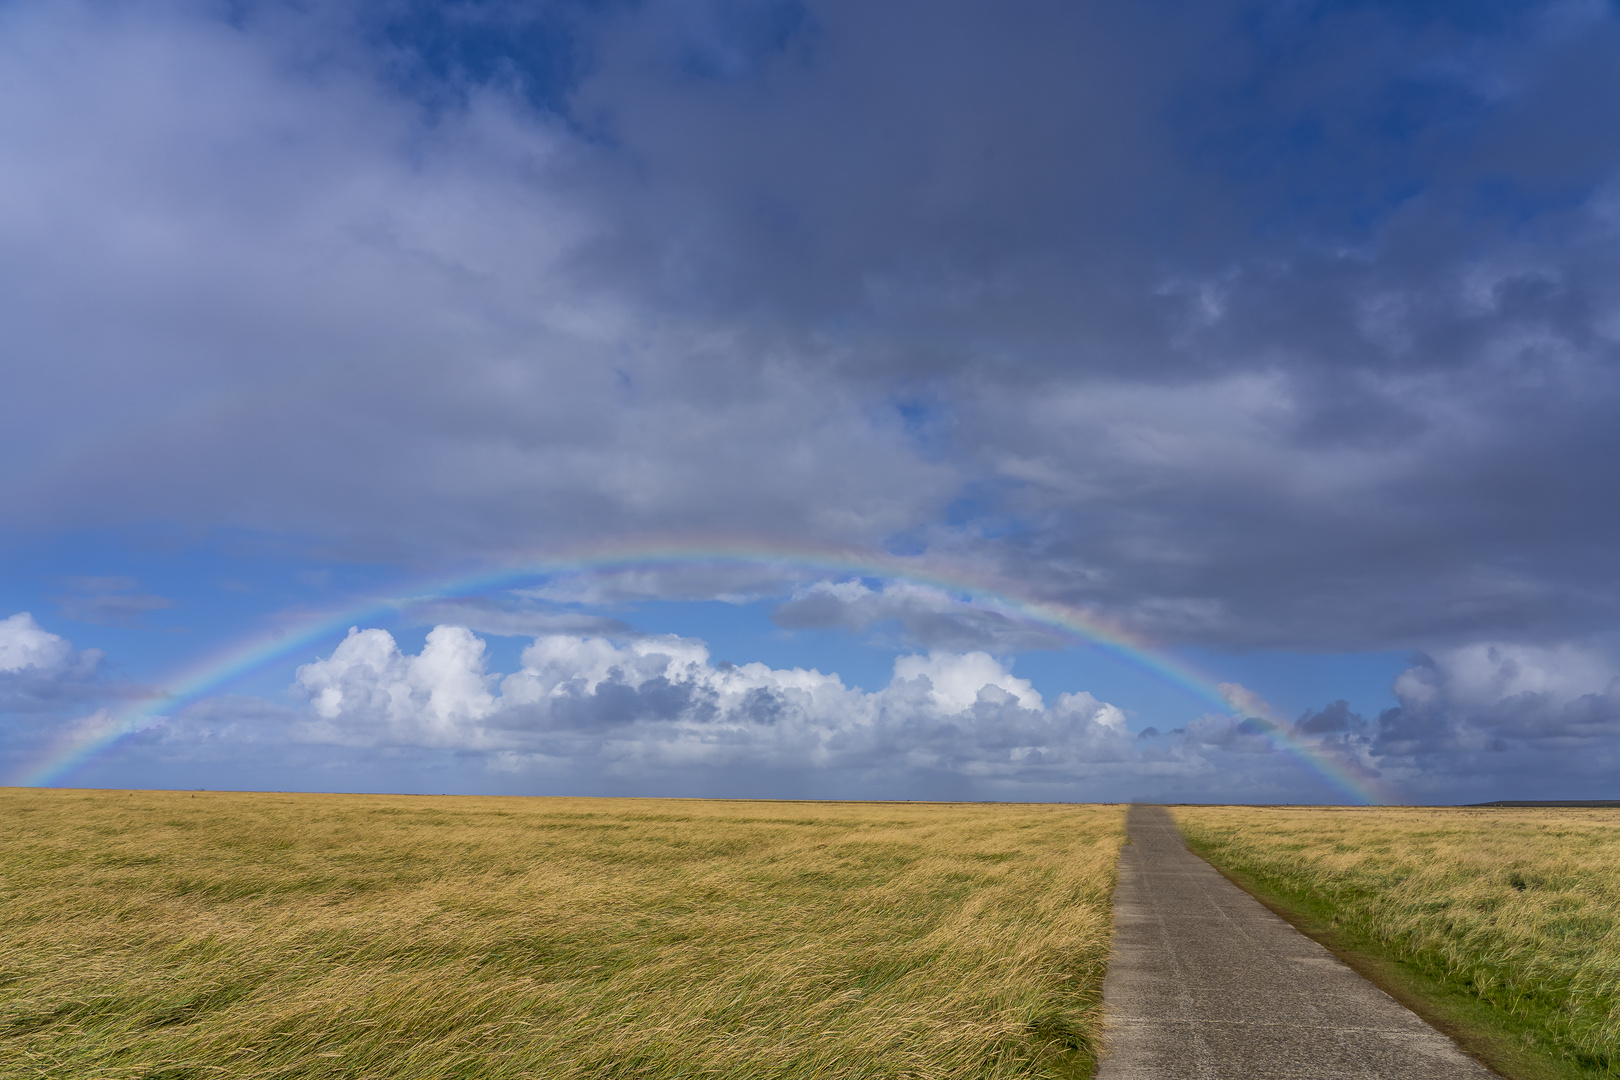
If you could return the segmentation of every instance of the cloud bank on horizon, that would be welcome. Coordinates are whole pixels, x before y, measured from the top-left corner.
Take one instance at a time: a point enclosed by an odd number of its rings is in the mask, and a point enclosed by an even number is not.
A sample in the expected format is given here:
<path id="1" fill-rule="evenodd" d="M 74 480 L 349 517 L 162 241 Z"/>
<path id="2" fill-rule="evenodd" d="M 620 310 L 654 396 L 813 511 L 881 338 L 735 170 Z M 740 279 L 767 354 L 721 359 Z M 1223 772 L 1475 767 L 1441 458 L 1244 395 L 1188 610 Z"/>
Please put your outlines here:
<path id="1" fill-rule="evenodd" d="M 441 623 L 428 632 L 420 652 L 408 654 L 386 630 L 353 628 L 330 654 L 300 666 L 284 700 L 218 697 L 147 725 L 127 751 L 151 773 L 200 763 L 231 779 L 242 762 L 278 758 L 293 786 L 321 786 L 311 775 L 366 788 L 404 775 L 422 783 L 422 761 L 449 756 L 456 766 L 427 774 L 496 790 L 816 797 L 1124 799 L 1132 792 L 1173 790 L 1182 797 L 1284 801 L 1299 792 L 1299 757 L 1282 752 L 1265 727 L 1243 717 L 1272 711 L 1256 692 L 1237 684 L 1221 685 L 1237 715 L 1202 714 L 1180 728 L 1130 730 L 1125 711 L 1084 691 L 1061 694 L 1052 702 L 985 652 L 906 654 L 896 658 L 888 685 L 869 692 L 822 671 L 714 661 L 702 641 L 670 634 L 607 638 L 555 633 L 534 638 L 510 674 L 489 671 L 485 641 L 465 627 Z M 1326 793 L 1342 800 L 1391 789 L 1413 798 L 1443 798 L 1490 784 L 1507 784 L 1524 771 L 1558 767 L 1567 783 L 1600 782 L 1614 767 L 1610 749 L 1620 733 L 1620 685 L 1601 656 L 1574 651 L 1489 644 L 1419 658 L 1394 683 L 1398 704 L 1369 721 L 1340 699 L 1289 724 L 1290 740 L 1352 781 Z M 0 708 L 26 714 L 113 697 L 119 689 L 98 682 L 99 654 L 81 652 L 22 612 L 0 622 Z M 36 740 L 74 734 L 45 726 L 33 731 Z M 76 722 L 94 727 L 100 713 Z"/>
<path id="2" fill-rule="evenodd" d="M 107 703 L 134 700 L 198 644 L 156 634 L 205 606 L 183 588 L 148 588 L 120 559 L 134 530 L 160 526 L 177 546 L 316 552 L 328 563 L 438 574 L 639 539 L 735 537 L 946 558 L 1169 645 L 1222 653 L 1413 654 L 1384 703 L 1360 704 L 1329 685 L 1295 724 L 1301 737 L 1414 795 L 1598 794 L 1620 748 L 1620 19 L 1599 0 L 1522 3 L 1023 3 L 1014 11 L 961 2 L 336 3 L 20 0 L 0 8 L 0 318 L 7 361 L 0 413 L 5 551 L 67 550 L 36 589 L 17 569 L 0 621 L 0 745 L 19 762 Z M 1061 793 L 1063 783 L 1111 775 L 1124 798 L 1181 785 L 1215 797 L 1292 791 L 1237 719 L 1188 716 L 1139 739 L 1083 687 L 1030 698 L 1011 658 L 1061 644 L 1048 632 L 907 582 L 759 579 L 696 570 L 579 581 L 571 594 L 431 599 L 418 614 L 433 635 L 417 654 L 371 625 L 281 680 L 293 690 L 208 701 L 141 738 L 153 761 L 219 761 L 271 739 L 291 771 L 337 753 L 385 786 L 394 757 L 442 750 L 472 771 L 587 776 L 620 791 L 688 769 L 713 793 L 788 786 L 843 791 Z M 893 681 L 868 692 L 802 667 L 715 666 L 695 638 L 643 633 L 617 604 L 628 594 L 666 602 L 766 596 L 784 633 L 892 636 Z M 245 626 L 311 602 L 243 572 L 227 588 Z M 478 633 L 533 639 L 498 680 L 482 665 Z"/>

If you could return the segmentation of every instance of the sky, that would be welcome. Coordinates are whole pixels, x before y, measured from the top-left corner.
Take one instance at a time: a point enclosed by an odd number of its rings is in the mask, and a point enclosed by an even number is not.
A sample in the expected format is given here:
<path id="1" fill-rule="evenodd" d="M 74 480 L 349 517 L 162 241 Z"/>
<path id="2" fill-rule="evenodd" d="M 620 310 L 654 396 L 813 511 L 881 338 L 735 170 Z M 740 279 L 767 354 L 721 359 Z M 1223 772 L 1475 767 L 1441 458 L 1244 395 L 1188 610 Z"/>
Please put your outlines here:
<path id="1" fill-rule="evenodd" d="M 836 2 L 3 0 L 0 25 L 0 783 L 107 787 L 892 799 L 1434 803 L 1620 797 L 1620 9 L 1614 2 Z"/>

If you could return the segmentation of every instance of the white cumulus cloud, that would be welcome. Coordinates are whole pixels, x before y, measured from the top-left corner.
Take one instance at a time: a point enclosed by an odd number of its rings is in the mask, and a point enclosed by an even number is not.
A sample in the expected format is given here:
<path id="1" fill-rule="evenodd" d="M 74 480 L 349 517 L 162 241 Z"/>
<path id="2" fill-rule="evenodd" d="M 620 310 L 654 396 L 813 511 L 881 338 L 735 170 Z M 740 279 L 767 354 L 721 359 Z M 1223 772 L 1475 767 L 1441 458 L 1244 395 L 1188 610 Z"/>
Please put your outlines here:
<path id="1" fill-rule="evenodd" d="M 972 708 L 987 689 L 999 690 L 1014 699 L 1021 707 L 1037 711 L 1043 708 L 1043 699 L 1029 681 L 1017 678 L 1006 672 L 996 660 L 981 651 L 962 655 L 930 653 L 927 657 L 906 656 L 896 659 L 895 679 L 927 678 L 930 684 L 930 699 L 945 713 L 956 713 Z"/>
<path id="2" fill-rule="evenodd" d="M 19 672 L 29 668 L 44 672 L 59 669 L 65 665 L 72 653 L 72 647 L 67 640 L 40 627 L 29 612 L 20 612 L 0 621 L 0 672 Z"/>
<path id="3" fill-rule="evenodd" d="M 366 739 L 356 728 L 357 724 L 375 736 L 386 731 L 390 739 L 420 745 L 477 745 L 481 740 L 481 724 L 497 707 L 484 666 L 485 643 L 463 627 L 438 626 L 428 634 L 421 654 L 405 656 L 391 635 L 379 629 L 353 630 L 329 658 L 299 667 L 295 685 L 309 696 L 314 712 L 324 721 L 344 720 L 346 724 L 327 728 L 333 734 L 348 731 L 348 738 Z"/>
<path id="4" fill-rule="evenodd" d="M 1087 693 L 1064 694 L 1050 707 L 1035 688 L 985 652 L 899 656 L 890 684 L 872 693 L 845 685 L 836 673 L 714 662 L 702 642 L 669 634 L 620 641 L 562 633 L 539 637 L 522 653 L 520 669 L 502 678 L 486 672 L 483 642 L 464 627 L 440 625 L 430 633 L 420 655 L 407 655 L 385 630 L 353 630 L 329 657 L 299 668 L 294 690 L 309 700 L 304 739 L 353 745 L 416 745 L 488 753 L 491 769 L 520 770 L 525 760 L 568 762 L 597 771 L 629 771 L 688 767 L 865 770 L 923 769 L 974 777 L 1069 776 L 1123 756 L 1127 744 L 1123 712 Z"/>

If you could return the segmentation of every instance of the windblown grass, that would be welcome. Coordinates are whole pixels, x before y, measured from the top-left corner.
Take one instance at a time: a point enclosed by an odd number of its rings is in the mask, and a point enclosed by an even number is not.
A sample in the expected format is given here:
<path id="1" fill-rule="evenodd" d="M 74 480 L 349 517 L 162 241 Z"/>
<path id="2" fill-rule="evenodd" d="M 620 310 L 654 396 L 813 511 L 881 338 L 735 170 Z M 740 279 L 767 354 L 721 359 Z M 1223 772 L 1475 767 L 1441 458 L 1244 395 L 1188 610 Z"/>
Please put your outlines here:
<path id="1" fill-rule="evenodd" d="M 1317 906 L 1336 927 L 1387 956 L 1487 1005 L 1495 1023 L 1536 1055 L 1560 1064 L 1560 1075 L 1613 1075 L 1620 1072 L 1620 810 L 1347 808 L 1184 808 L 1172 812 L 1192 847 L 1218 866 L 1243 876 L 1287 903 Z"/>
<path id="2" fill-rule="evenodd" d="M 279 1078 L 768 1077 L 977 1078 L 1090 1075 L 1110 928 L 1108 906 L 1123 819 L 1117 807 L 837 804 L 11 790 L 0 790 L 0 1072 L 7 1077 Z"/>

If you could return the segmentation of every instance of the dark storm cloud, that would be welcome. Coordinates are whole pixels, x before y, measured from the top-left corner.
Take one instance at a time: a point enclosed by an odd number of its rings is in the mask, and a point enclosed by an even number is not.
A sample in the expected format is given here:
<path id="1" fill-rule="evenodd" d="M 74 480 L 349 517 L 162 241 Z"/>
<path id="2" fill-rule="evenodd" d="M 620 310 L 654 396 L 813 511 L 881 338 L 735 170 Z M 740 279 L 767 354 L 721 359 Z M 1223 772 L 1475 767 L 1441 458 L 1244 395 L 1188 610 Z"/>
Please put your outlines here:
<path id="1" fill-rule="evenodd" d="M 3 481 L 15 529 L 157 520 L 292 532 L 374 559 L 515 558 L 610 538 L 732 537 L 885 547 L 978 562 L 1040 594 L 1097 609 L 1157 639 L 1226 648 L 1455 648 L 1477 640 L 1578 641 L 1612 625 L 1620 602 L 1620 427 L 1620 29 L 1605 5 L 1214 4 L 864 3 L 618 5 L 241 7 L 13 3 L 0 14 L 0 53 L 13 87 L 0 107 L 0 260 L 18 286 L 0 304 L 16 375 L 1 406 L 7 458 L 38 464 Z M 891 617 L 918 642 L 1009 641 L 992 619 Z M 813 618 L 797 600 L 779 618 Z"/>

